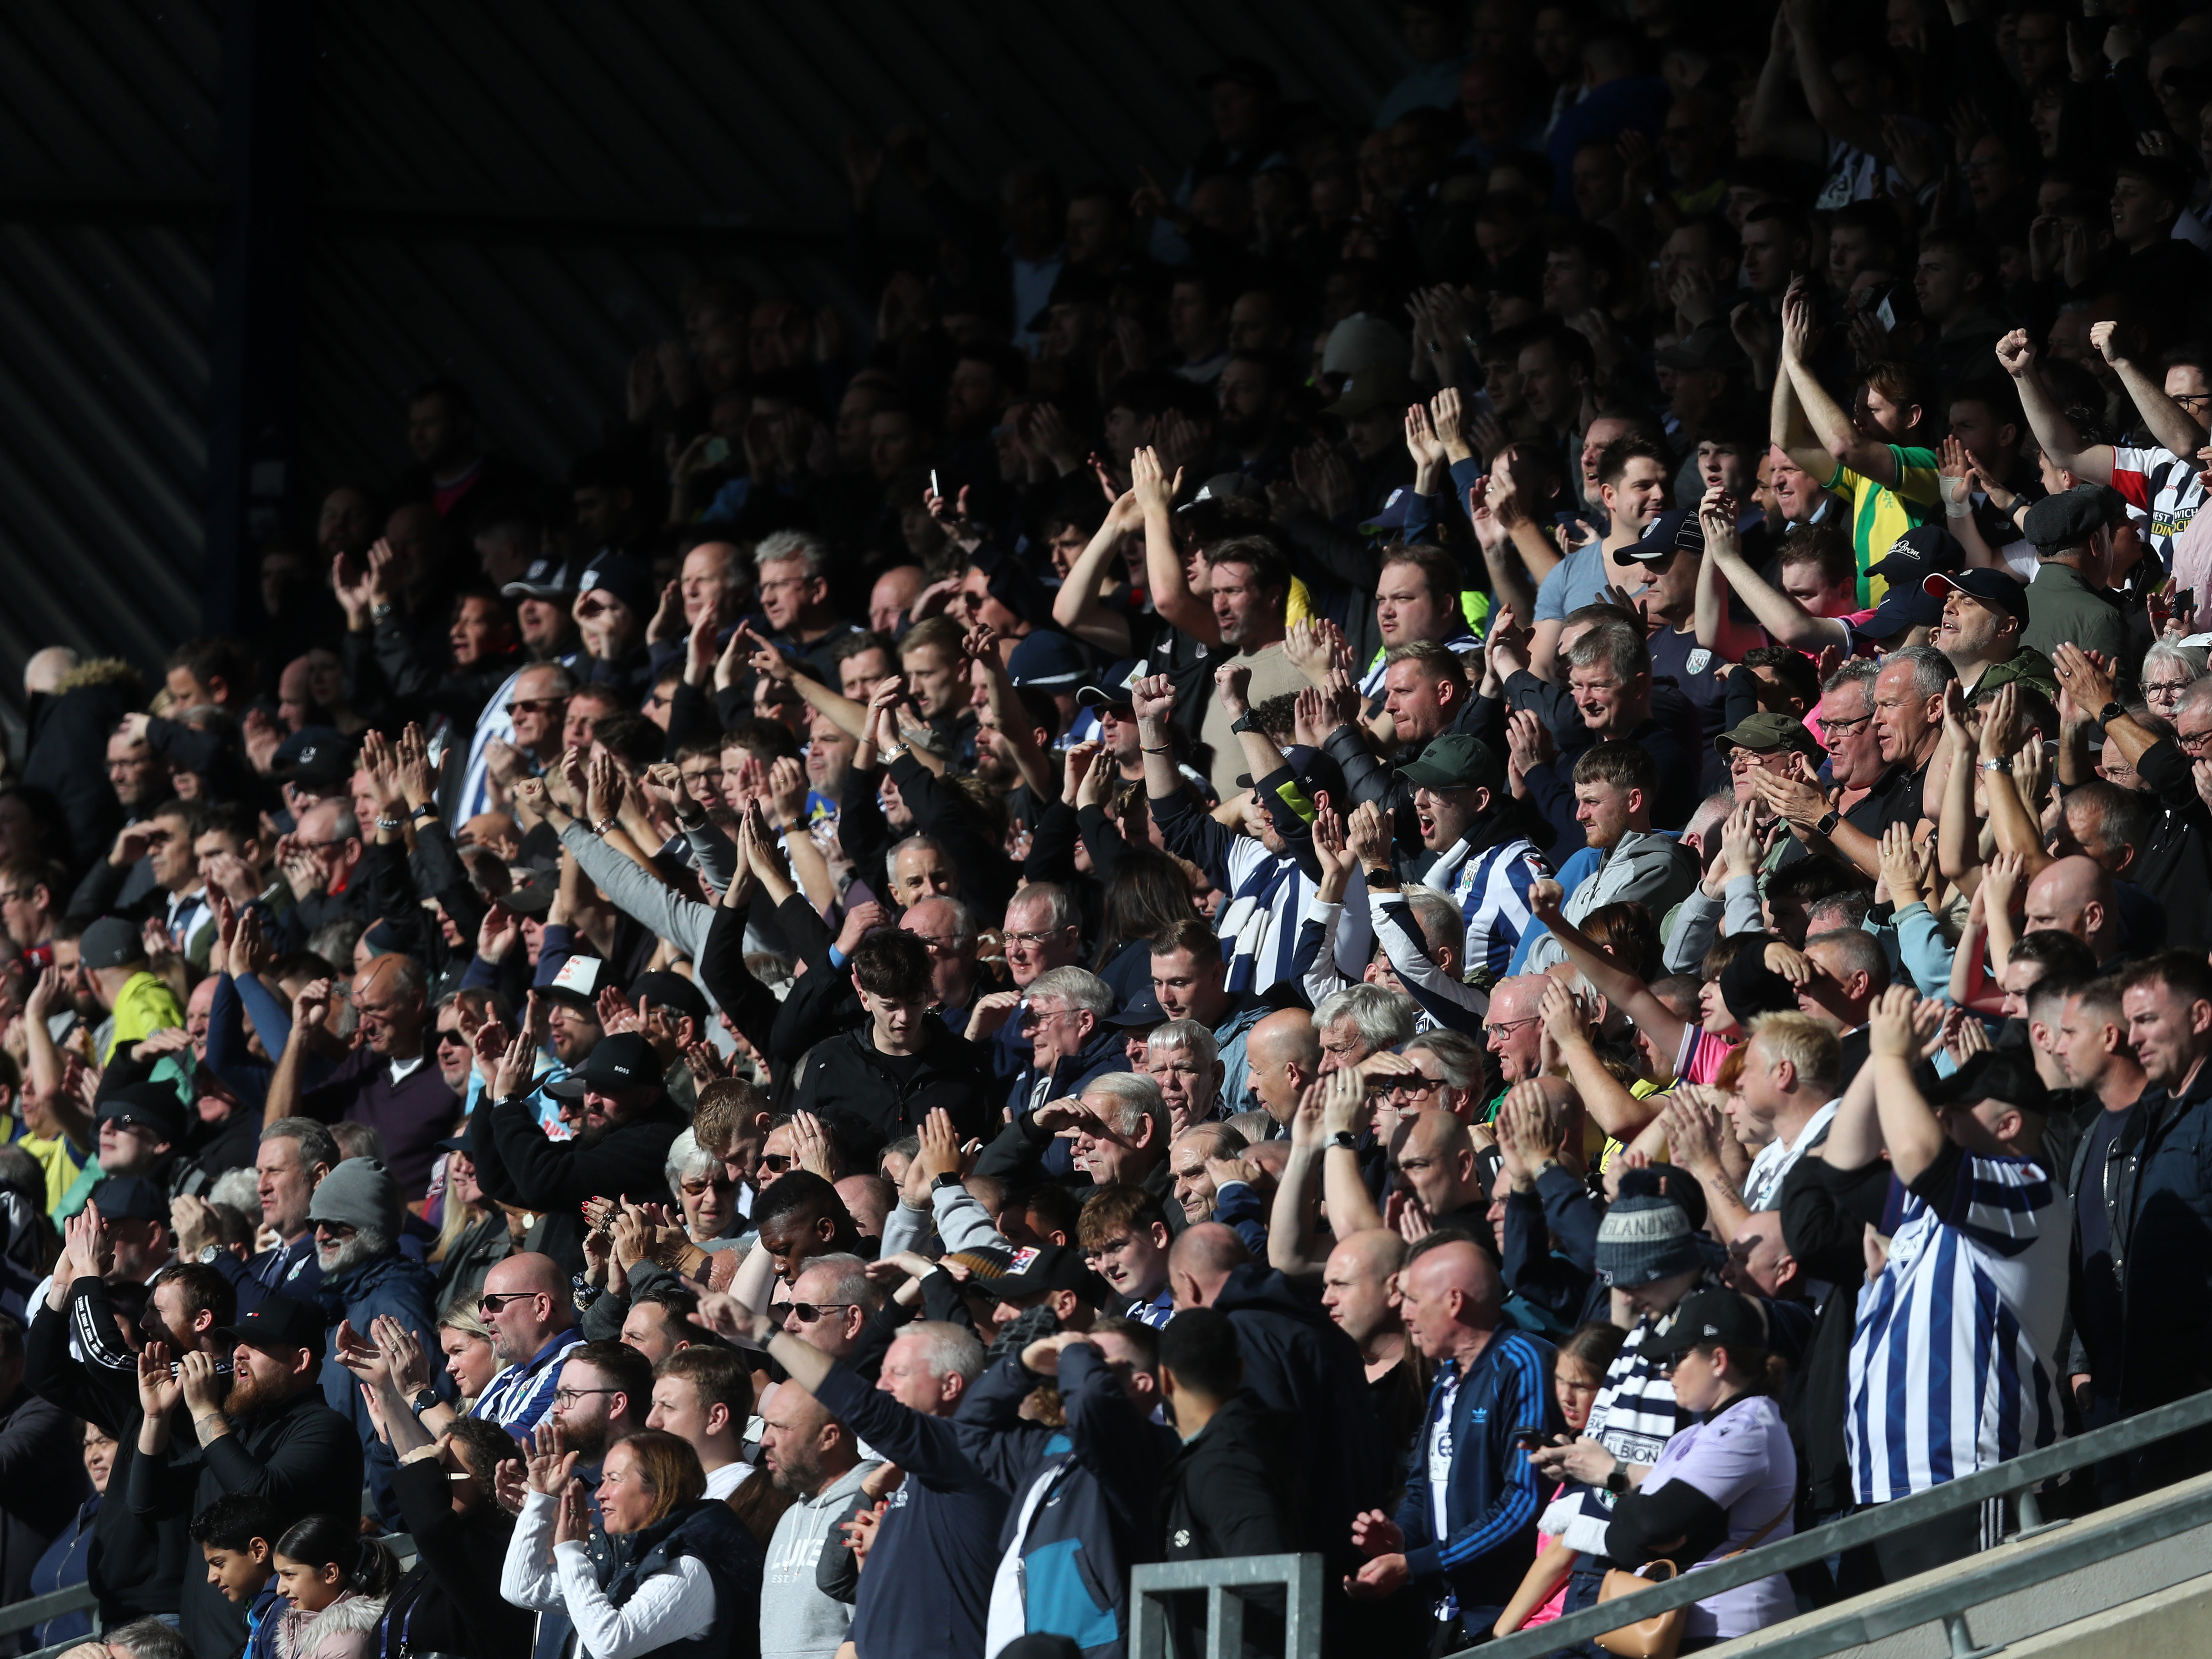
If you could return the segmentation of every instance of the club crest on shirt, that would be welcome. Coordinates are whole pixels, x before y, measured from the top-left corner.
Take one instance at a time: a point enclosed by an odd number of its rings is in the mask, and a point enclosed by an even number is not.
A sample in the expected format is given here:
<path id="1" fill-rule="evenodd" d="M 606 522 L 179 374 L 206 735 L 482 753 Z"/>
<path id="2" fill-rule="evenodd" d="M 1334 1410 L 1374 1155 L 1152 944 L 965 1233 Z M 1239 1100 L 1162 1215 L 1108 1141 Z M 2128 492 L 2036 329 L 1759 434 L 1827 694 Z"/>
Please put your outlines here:
<path id="1" fill-rule="evenodd" d="M 1689 652 L 1685 659 L 1685 672 L 1692 676 L 1700 676 L 1709 670 L 1714 659 L 1714 652 L 1708 647 L 1698 647 Z"/>

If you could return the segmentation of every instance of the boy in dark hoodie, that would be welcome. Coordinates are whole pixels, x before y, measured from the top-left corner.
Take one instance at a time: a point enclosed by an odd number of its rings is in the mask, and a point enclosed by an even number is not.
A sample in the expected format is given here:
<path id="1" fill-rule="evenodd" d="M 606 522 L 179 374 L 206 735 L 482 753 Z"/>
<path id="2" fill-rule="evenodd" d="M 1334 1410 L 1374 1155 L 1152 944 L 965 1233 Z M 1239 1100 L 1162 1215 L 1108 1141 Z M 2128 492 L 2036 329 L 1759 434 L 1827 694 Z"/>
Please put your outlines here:
<path id="1" fill-rule="evenodd" d="M 207 1578 L 229 1601 L 246 1607 L 247 1633 L 242 1659 L 272 1659 L 276 1622 L 267 1615 L 287 1604 L 277 1586 L 273 1567 L 274 1544 L 282 1531 L 272 1507 L 264 1498 L 234 1492 L 216 1499 L 192 1517 L 188 1532 L 204 1556 Z"/>

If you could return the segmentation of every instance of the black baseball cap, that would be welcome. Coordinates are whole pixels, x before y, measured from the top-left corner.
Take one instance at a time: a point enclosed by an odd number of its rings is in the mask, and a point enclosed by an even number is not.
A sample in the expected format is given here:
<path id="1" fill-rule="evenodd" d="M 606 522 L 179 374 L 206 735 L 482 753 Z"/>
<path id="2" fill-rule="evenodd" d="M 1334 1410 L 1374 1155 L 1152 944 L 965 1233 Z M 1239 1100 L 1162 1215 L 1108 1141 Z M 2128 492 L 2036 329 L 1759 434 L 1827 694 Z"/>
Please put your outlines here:
<path id="1" fill-rule="evenodd" d="M 104 1177 L 92 1188 L 88 1202 L 97 1207 L 102 1219 L 167 1220 L 170 1211 L 161 1190 L 154 1182 L 142 1176 L 118 1176 Z"/>
<path id="2" fill-rule="evenodd" d="M 1656 562 L 1680 550 L 1700 554 L 1705 550 L 1705 536 L 1696 512 L 1685 509 L 1671 509 L 1659 514 L 1637 541 L 1616 550 L 1611 556 L 1613 563 L 1623 567 L 1642 562 Z"/>
<path id="3" fill-rule="evenodd" d="M 1078 704 L 1086 707 L 1130 707 L 1133 703 L 1132 683 L 1141 675 L 1145 662 L 1139 659 L 1124 659 L 1115 663 L 1092 682 L 1080 686 L 1077 693 Z"/>
<path id="4" fill-rule="evenodd" d="M 1917 586 L 1892 583 L 1880 605 L 1863 622 L 1854 625 L 1856 631 L 1875 641 L 1885 641 L 1902 635 L 1913 627 L 1935 627 L 1942 618 L 1942 601 Z"/>
<path id="5" fill-rule="evenodd" d="M 631 1032 L 605 1036 L 593 1048 L 582 1069 L 544 1085 L 546 1093 L 561 1098 L 578 1099 L 589 1090 L 609 1092 L 643 1085 L 659 1085 L 663 1073 L 652 1047 L 641 1035 Z"/>
<path id="6" fill-rule="evenodd" d="M 1954 589 L 1978 599 L 1992 604 L 2025 623 L 2029 617 L 2029 601 L 2026 586 L 2006 572 L 1980 568 L 1930 574 L 1921 583 L 1924 592 L 1941 600 Z"/>
<path id="7" fill-rule="evenodd" d="M 627 995 L 634 1005 L 647 1003 L 672 1009 L 676 1014 L 690 1017 L 702 1033 L 711 1019 L 707 1000 L 699 988 L 685 976 L 670 970 L 653 970 L 639 975 L 628 988 Z"/>
<path id="8" fill-rule="evenodd" d="M 1964 545 L 1944 527 L 1929 523 L 1912 528 L 1901 534 L 1881 558 L 1872 562 L 1866 570 L 1869 576 L 1880 576 L 1893 584 L 1920 585 L 1930 573 L 1960 570 L 1966 564 Z"/>
<path id="9" fill-rule="evenodd" d="M 121 1085 L 97 1102 L 95 1121 L 110 1120 L 139 1125 L 174 1146 L 184 1139 L 185 1126 L 184 1107 L 174 1087 L 159 1082 L 147 1081 Z"/>
<path id="10" fill-rule="evenodd" d="M 1127 1005 L 1108 1017 L 1104 1023 L 1125 1030 L 1148 1029 L 1165 1022 L 1168 1017 L 1158 1003 L 1155 994 L 1148 984 L 1130 999 Z"/>
<path id="11" fill-rule="evenodd" d="M 1713 1288 L 1693 1291 L 1677 1305 L 1672 1323 L 1665 1333 L 1646 1339 L 1639 1351 L 1642 1356 L 1656 1362 L 1673 1361 L 1697 1346 L 1715 1346 L 1729 1348 L 1765 1350 L 1771 1346 L 1771 1335 L 1759 1310 L 1746 1297 L 1730 1289 Z"/>
<path id="12" fill-rule="evenodd" d="M 2023 1050 L 2007 1048 L 1985 1050 L 1972 1055 L 1950 1077 L 1923 1080 L 1923 1095 L 1930 1107 L 1969 1107 L 1986 1100 L 1996 1100 L 2039 1115 L 2047 1115 L 2051 1108 L 2048 1088 Z"/>
<path id="13" fill-rule="evenodd" d="M 319 1358 L 325 1352 L 326 1328 L 321 1314 L 312 1306 L 280 1293 L 267 1296 L 232 1325 L 218 1329 L 214 1334 L 232 1346 L 249 1346 L 276 1356 L 301 1350 L 309 1350 Z"/>
<path id="14" fill-rule="evenodd" d="M 1085 1263 L 1079 1251 L 1070 1246 L 1048 1244 L 1022 1248 L 1015 1252 L 1006 1273 L 989 1285 L 990 1291 L 1004 1301 L 1053 1291 L 1073 1291 L 1095 1308 L 1105 1305 L 1107 1286 Z"/>

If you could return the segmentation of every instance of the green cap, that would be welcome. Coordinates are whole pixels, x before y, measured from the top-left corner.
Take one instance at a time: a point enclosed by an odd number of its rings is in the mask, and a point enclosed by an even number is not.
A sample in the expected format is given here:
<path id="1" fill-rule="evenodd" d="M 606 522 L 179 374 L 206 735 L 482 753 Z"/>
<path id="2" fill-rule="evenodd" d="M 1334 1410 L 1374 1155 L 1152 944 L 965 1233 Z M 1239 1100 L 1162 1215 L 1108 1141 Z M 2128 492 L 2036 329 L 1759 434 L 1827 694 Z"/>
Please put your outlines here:
<path id="1" fill-rule="evenodd" d="M 1487 787 L 1494 791 L 1505 787 L 1504 769 L 1489 747 L 1480 739 L 1464 734 L 1449 733 L 1432 739 L 1416 760 L 1398 769 L 1397 775 L 1414 786 L 1433 788 Z"/>
<path id="2" fill-rule="evenodd" d="M 1715 749 L 1723 755 L 1737 747 L 1764 752 L 1790 747 L 1816 759 L 1825 753 L 1801 720 L 1787 714 L 1761 710 L 1748 716 L 1730 731 L 1715 738 Z"/>

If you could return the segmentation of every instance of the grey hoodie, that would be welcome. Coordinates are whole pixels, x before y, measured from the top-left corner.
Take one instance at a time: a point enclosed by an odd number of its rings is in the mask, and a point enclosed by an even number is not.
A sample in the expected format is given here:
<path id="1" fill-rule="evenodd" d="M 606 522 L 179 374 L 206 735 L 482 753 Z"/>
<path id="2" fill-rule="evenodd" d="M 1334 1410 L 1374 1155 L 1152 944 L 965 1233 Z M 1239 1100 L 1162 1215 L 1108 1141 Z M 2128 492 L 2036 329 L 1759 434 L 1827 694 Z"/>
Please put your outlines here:
<path id="1" fill-rule="evenodd" d="M 830 1659 L 847 1638 L 853 1606 L 833 1600 L 816 1588 L 816 1565 L 836 1523 L 845 1517 L 858 1498 L 862 1480 L 878 1465 L 864 1462 L 811 1498 L 799 1498 L 781 1516 L 768 1549 L 760 1600 L 760 1659 Z"/>

